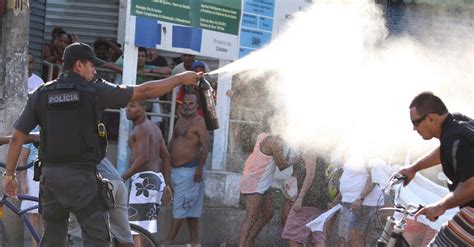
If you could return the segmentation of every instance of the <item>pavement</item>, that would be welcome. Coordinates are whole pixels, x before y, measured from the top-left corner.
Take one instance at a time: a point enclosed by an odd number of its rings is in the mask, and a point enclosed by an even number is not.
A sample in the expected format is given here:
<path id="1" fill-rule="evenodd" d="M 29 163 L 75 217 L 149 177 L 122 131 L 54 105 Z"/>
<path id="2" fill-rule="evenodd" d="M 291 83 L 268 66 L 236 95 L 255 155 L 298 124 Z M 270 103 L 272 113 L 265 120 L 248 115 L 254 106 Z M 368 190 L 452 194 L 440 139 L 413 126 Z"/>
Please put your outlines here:
<path id="1" fill-rule="evenodd" d="M 204 247 L 235 247 L 239 246 L 237 244 L 219 243 L 202 243 L 201 246 Z M 78 237 L 73 237 L 70 241 L 70 247 L 83 247 L 81 239 Z M 24 243 L 23 247 L 31 247 L 32 245 L 32 240 L 29 235 L 25 234 Z M 190 246 L 183 243 L 176 243 L 178 244 L 168 245 L 161 245 L 161 247 L 186 247 Z M 7 247 L 12 246 L 18 246 L 18 244 L 12 243 L 8 245 L 7 246 Z"/>

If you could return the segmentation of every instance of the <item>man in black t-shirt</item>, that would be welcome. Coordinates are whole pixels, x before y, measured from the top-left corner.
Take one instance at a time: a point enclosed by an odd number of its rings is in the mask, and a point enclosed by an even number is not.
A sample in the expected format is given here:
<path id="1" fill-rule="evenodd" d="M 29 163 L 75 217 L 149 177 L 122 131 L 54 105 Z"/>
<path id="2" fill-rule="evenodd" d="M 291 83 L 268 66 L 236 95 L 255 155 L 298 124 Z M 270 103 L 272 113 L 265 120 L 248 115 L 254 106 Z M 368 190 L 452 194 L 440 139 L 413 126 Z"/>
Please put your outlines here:
<path id="1" fill-rule="evenodd" d="M 460 114 L 450 114 L 441 99 L 430 92 L 423 92 L 414 98 L 410 105 L 410 116 L 413 127 L 426 141 L 435 138 L 440 139 L 440 146 L 424 156 L 411 165 L 399 171 L 399 173 L 408 177 L 409 183 L 418 171 L 441 164 L 444 172 L 450 181 L 448 186 L 451 192 L 439 201 L 427 206 L 418 212 L 416 216 L 425 215 L 429 220 L 434 221 L 448 209 L 460 207 L 460 211 L 443 226 L 431 242 L 429 246 L 474 246 L 474 240 L 474 127 L 474 121 L 468 117 Z"/>

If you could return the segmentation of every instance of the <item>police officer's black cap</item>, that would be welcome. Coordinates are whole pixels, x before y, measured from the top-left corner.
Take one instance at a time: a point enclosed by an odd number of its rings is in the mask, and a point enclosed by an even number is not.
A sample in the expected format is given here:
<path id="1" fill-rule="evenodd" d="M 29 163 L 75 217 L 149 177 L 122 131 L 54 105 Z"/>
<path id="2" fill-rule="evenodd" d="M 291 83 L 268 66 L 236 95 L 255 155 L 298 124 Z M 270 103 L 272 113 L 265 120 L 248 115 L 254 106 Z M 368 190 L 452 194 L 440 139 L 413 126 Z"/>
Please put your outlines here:
<path id="1" fill-rule="evenodd" d="M 84 43 L 78 42 L 77 42 L 67 46 L 64 51 L 63 58 L 64 64 L 69 64 L 79 59 L 86 59 L 90 61 L 96 66 L 101 66 L 106 63 L 102 60 L 98 58 L 97 58 L 94 52 L 90 46 Z"/>

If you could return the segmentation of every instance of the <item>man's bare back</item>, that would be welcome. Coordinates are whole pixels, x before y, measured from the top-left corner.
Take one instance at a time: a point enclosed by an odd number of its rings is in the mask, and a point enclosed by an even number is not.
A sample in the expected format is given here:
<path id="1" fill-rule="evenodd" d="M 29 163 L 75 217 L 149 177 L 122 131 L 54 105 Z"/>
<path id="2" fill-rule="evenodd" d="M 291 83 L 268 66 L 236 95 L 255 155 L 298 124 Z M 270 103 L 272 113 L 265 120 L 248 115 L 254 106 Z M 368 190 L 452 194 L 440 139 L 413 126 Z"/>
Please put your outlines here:
<path id="1" fill-rule="evenodd" d="M 147 119 L 146 119 L 144 123 L 137 125 L 133 130 L 129 138 L 128 143 L 131 152 L 130 155 L 130 161 L 132 164 L 138 159 L 142 159 L 143 162 L 136 172 L 147 171 L 151 171 L 160 172 L 161 168 L 162 162 L 159 155 L 160 149 L 160 143 L 163 138 L 157 126 Z"/>

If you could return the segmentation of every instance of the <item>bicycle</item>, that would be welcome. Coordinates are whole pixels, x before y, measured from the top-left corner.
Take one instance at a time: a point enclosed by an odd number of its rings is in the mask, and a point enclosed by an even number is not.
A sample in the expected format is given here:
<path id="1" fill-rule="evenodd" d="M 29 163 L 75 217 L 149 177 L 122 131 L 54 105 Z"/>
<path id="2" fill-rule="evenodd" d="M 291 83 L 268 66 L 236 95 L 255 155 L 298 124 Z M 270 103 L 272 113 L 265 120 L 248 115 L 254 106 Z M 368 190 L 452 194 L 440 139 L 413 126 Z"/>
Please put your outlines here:
<path id="1" fill-rule="evenodd" d="M 4 206 L 5 206 L 18 216 L 21 216 L 31 235 L 38 244 L 41 239 L 40 235 L 33 226 L 26 214 L 30 211 L 38 208 L 38 205 L 32 206 L 23 210 L 17 207 L 14 203 L 10 201 L 12 198 L 4 194 L 0 203 L 0 247 L 7 246 L 8 242 L 8 236 L 5 230 L 5 227 L 3 223 L 4 211 Z M 160 246 L 158 242 L 152 234 L 148 231 L 142 227 L 129 222 L 131 230 L 138 234 L 142 240 L 141 245 L 137 245 L 135 246 L 150 247 L 155 247 Z M 39 202 L 38 197 L 31 196 L 22 194 L 17 194 L 17 198 L 20 200 L 28 200 L 32 201 Z M 28 169 L 33 166 L 33 162 L 25 166 L 17 167 L 16 171 L 20 171 Z M 6 166 L 5 164 L 0 162 L 0 167 L 5 168 Z"/>
<path id="2" fill-rule="evenodd" d="M 14 213 L 18 216 L 21 216 L 25 224 L 29 230 L 33 238 L 38 242 L 39 242 L 40 237 L 34 228 L 32 224 L 28 218 L 26 214 L 30 211 L 38 208 L 38 206 L 32 206 L 23 210 L 17 207 L 14 203 L 9 201 L 7 196 L 4 194 L 0 203 L 0 246 L 5 246 L 8 242 L 8 238 L 3 221 L 4 213 L 4 204 Z M 38 202 L 38 198 L 27 195 L 17 194 L 18 199 L 22 200 L 26 200 Z M 16 171 L 22 171 L 31 168 L 33 165 L 33 161 L 27 165 L 17 168 Z M 0 167 L 4 168 L 7 166 L 3 163 L 0 163 Z"/>
<path id="3" fill-rule="evenodd" d="M 395 211 L 401 213 L 401 217 L 397 219 L 393 216 L 388 216 L 387 221 L 385 225 L 382 233 L 380 237 L 377 242 L 377 247 L 409 247 L 410 245 L 403 235 L 405 228 L 406 224 L 406 220 L 408 216 L 413 216 L 423 208 L 424 208 L 424 205 L 410 203 L 405 206 L 400 203 L 399 197 L 402 184 L 407 182 L 407 176 L 394 176 L 385 190 L 385 194 L 389 193 L 392 188 L 395 192 L 394 207 L 387 207 L 379 209 L 379 211 Z"/>

